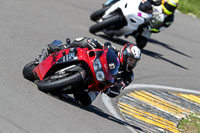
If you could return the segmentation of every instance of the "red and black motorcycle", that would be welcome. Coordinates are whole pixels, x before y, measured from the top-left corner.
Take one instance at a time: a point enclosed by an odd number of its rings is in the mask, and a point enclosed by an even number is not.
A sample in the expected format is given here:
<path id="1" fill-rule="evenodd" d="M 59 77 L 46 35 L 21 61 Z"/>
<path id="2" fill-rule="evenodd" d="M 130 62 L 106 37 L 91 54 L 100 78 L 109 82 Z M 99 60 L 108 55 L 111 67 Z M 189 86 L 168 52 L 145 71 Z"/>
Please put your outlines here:
<path id="1" fill-rule="evenodd" d="M 29 80 L 34 81 L 37 85 L 39 90 L 46 92 L 59 92 L 63 93 L 72 94 L 91 91 L 94 90 L 100 92 L 111 86 L 114 81 L 114 77 L 117 73 L 120 65 L 117 55 L 110 49 L 106 47 L 102 49 L 98 49 L 90 50 L 87 48 L 82 48 L 78 47 L 76 48 L 72 48 L 66 49 L 53 53 L 40 63 L 36 61 L 31 62 L 24 66 L 23 73 L 24 77 Z"/>

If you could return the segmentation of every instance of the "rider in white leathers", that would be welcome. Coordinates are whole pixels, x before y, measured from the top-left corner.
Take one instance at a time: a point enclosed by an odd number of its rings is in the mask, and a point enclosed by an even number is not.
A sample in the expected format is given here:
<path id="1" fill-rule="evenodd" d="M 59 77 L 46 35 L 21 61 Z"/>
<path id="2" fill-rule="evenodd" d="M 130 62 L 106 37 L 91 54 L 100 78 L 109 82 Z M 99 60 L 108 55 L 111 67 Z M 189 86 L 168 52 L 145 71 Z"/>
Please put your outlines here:
<path id="1" fill-rule="evenodd" d="M 152 33 L 158 33 L 169 27 L 173 22 L 174 20 L 174 13 L 177 8 L 178 4 L 179 4 L 179 0 L 141 0 L 141 4 L 139 6 L 139 10 L 144 11 L 142 12 L 147 12 L 152 14 L 152 18 L 148 23 L 144 23 L 146 24 L 140 26 L 137 31 L 132 34 L 135 38 L 136 39 L 136 43 L 140 49 L 143 49 L 146 45 L 150 38 Z M 104 6 L 108 6 L 113 4 L 120 0 L 108 0 L 104 5 Z"/>

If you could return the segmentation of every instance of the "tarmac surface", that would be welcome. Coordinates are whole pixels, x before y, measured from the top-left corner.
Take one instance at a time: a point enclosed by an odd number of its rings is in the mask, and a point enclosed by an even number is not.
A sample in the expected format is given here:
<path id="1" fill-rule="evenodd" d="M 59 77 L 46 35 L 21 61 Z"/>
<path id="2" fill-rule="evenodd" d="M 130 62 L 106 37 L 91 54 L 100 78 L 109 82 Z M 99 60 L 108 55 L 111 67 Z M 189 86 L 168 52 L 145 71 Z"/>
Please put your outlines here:
<path id="1" fill-rule="evenodd" d="M 101 99 L 101 95 L 97 97 L 92 106 L 86 108 L 78 106 L 70 97 L 63 101 L 41 92 L 37 90 L 36 85 L 24 79 L 22 75 L 23 66 L 37 57 L 43 47 L 54 40 L 59 39 L 64 42 L 66 37 L 74 39 L 83 36 L 94 37 L 102 42 L 111 41 L 118 49 L 127 41 L 134 43 L 134 38 L 109 39 L 102 35 L 98 36 L 89 33 L 89 28 L 93 23 L 89 18 L 90 14 L 94 11 L 100 8 L 104 1 L 97 0 L 93 1 L 86 0 L 82 1 L 62 0 L 36 0 L 32 1 L 22 0 L 1 0 L 0 9 L 0 42 L 1 46 L 0 51 L 1 54 L 0 59 L 0 86 L 0 133 L 56 133 L 67 133 L 65 132 L 78 133 L 83 132 L 90 133 L 103 133 L 116 132 L 120 133 L 131 132 L 125 126 L 124 122 L 119 119 L 114 117 L 106 108 Z M 145 49 L 142 54 L 142 58 L 135 70 L 135 77 L 134 84 L 150 84 L 167 86 L 199 91 L 200 89 L 200 51 L 200 39 L 199 35 L 200 27 L 200 20 L 180 13 L 175 13 L 175 23 L 169 28 L 159 34 L 152 35 L 152 39 Z"/>

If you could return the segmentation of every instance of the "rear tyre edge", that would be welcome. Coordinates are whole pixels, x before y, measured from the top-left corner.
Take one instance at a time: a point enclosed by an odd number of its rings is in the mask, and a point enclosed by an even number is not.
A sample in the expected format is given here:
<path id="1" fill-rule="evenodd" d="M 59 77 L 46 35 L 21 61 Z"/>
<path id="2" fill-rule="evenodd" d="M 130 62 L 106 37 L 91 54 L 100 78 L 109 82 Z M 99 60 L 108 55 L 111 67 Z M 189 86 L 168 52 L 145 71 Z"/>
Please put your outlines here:
<path id="1" fill-rule="evenodd" d="M 34 75 L 33 70 L 37 65 L 36 66 L 36 61 L 33 61 L 29 63 L 24 66 L 22 73 L 25 79 L 26 78 L 27 80 L 34 81 L 35 79 Z"/>

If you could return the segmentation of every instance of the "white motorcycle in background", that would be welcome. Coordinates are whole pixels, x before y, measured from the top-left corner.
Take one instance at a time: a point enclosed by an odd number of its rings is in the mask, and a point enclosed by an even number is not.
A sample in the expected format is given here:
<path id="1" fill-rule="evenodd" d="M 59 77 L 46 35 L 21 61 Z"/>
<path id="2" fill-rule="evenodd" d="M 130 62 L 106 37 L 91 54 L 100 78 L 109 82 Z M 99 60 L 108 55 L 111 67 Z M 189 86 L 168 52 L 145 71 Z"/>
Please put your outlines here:
<path id="1" fill-rule="evenodd" d="M 139 6 L 141 2 L 141 0 L 121 0 L 109 6 L 106 6 L 99 10 L 98 10 L 91 14 L 90 19 L 98 23 L 92 25 L 89 30 L 89 31 L 94 34 L 101 31 L 111 36 L 120 36 L 125 35 L 123 36 L 127 37 L 133 33 L 133 32 L 137 31 L 139 26 L 150 20 L 152 18 L 152 14 L 148 14 L 139 10 Z"/>

